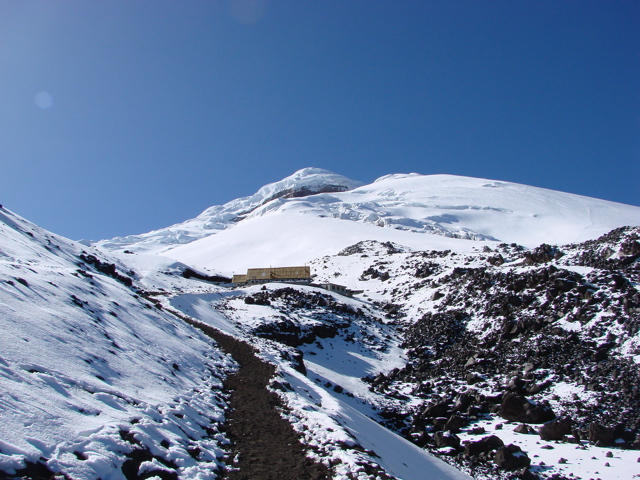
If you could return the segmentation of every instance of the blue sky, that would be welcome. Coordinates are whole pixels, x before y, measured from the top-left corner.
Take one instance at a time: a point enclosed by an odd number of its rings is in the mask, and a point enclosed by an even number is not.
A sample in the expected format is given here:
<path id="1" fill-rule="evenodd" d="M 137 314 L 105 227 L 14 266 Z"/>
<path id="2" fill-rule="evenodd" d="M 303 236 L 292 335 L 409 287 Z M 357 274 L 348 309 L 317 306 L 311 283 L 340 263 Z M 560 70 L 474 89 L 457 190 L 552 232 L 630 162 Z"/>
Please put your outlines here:
<path id="1" fill-rule="evenodd" d="M 109 0 L 0 0 L 0 203 L 48 229 L 71 238 L 98 239 L 149 231 L 191 218 L 210 206 L 253 193 L 261 186 L 308 166 L 326 168 L 366 183 L 391 172 L 447 173 L 518 182 L 640 206 L 640 1 L 455 0 L 420 1 L 188 0 Z"/>

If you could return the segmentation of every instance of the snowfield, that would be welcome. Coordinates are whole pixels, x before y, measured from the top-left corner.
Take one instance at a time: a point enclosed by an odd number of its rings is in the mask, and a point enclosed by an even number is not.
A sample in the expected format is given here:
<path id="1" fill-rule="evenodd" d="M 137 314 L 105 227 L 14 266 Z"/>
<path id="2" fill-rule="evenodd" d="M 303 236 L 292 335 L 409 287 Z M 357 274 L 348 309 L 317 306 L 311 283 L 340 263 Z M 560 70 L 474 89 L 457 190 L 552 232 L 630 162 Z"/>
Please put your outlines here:
<path id="1" fill-rule="evenodd" d="M 507 182 L 445 175 L 390 174 L 367 186 L 325 170 L 309 168 L 260 189 L 256 194 L 209 208 L 197 218 L 154 232 L 84 245 L 49 233 L 6 209 L 0 209 L 0 478 L 49 477 L 76 479 L 215 479 L 233 469 L 232 444 L 224 431 L 230 395 L 223 382 L 238 366 L 211 338 L 187 322 L 199 322 L 255 346 L 259 356 L 277 367 L 269 388 L 281 398 L 282 414 L 299 434 L 309 457 L 324 464 L 338 480 L 565 478 L 640 479 L 640 261 L 640 208 Z M 314 285 L 270 284 L 248 286 L 223 283 L 223 278 L 251 267 L 310 265 Z M 351 299 L 317 287 L 329 281 L 360 292 Z M 184 277 L 188 268 L 202 279 Z"/>

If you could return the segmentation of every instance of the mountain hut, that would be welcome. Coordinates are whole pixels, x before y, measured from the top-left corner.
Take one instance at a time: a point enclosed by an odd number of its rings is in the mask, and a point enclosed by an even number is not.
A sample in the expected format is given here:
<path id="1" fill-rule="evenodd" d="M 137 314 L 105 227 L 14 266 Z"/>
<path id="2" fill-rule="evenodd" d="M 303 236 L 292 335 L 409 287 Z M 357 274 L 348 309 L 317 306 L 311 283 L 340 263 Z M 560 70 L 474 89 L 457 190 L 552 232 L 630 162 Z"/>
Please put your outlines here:
<path id="1" fill-rule="evenodd" d="M 252 268 L 248 269 L 246 274 L 233 275 L 232 283 L 240 285 L 249 285 L 273 282 L 296 283 L 311 283 L 311 271 L 309 266 L 294 266 L 292 267 L 280 267 L 258 268 Z"/>

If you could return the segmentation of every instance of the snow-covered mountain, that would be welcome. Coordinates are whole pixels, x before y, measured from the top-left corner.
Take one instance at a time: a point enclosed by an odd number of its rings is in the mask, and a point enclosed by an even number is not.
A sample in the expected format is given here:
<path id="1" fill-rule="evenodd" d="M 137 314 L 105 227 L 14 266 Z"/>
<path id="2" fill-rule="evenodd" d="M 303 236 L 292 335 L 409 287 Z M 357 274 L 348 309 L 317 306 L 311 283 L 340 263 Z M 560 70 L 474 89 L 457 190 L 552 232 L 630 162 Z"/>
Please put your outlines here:
<path id="1" fill-rule="evenodd" d="M 304 169 L 279 182 L 263 187 L 255 195 L 210 208 L 198 217 L 176 226 L 142 235 L 99 242 L 99 246 L 112 250 L 159 253 L 190 264 L 196 264 L 230 274 L 253 266 L 299 264 L 326 254 L 336 253 L 349 245 L 365 240 L 392 241 L 418 250 L 439 249 L 469 250 L 476 245 L 472 240 L 502 243 L 517 243 L 531 248 L 545 242 L 558 244 L 590 240 L 620 226 L 640 224 L 640 208 L 571 194 L 506 182 L 448 175 L 388 175 L 367 186 L 323 170 Z M 304 191 L 305 196 L 290 193 Z"/>
<path id="2" fill-rule="evenodd" d="M 207 209 L 197 217 L 172 226 L 140 235 L 134 235 L 100 241 L 98 245 L 113 250 L 128 250 L 140 253 L 160 253 L 173 246 L 192 242 L 230 228 L 252 214 L 262 206 L 277 199 L 298 198 L 325 192 L 341 192 L 353 189 L 361 184 L 340 175 L 319 168 L 305 168 L 282 180 L 262 187 L 253 195 L 231 201 L 221 206 L 213 206 Z"/>
<path id="3" fill-rule="evenodd" d="M 589 478 L 631 480 L 636 475 L 640 433 L 640 208 L 507 182 L 443 175 L 388 175 L 367 186 L 324 170 L 309 168 L 261 189 L 254 195 L 208 209 L 195 219 L 151 233 L 81 245 L 43 230 L 15 214 L 0 208 L 0 479 L 57 478 L 80 480 L 255 478 L 272 478 L 282 459 L 294 458 L 293 442 L 303 451 L 290 477 L 369 480 Z M 221 276 L 253 267 L 303 264 L 311 266 L 315 285 L 269 284 L 243 287 L 220 283 Z M 258 447 L 243 442 L 272 429 L 254 409 L 259 402 L 255 394 L 284 420 L 294 440 Z M 238 384 L 255 385 L 249 397 L 238 396 L 227 381 L 240 364 Z M 362 293 L 350 298 L 319 288 L 319 283 L 337 283 Z M 264 474 L 250 474 L 248 464 L 261 464 Z M 309 462 L 319 474 L 303 474 Z M 239 423 L 249 429 L 236 434 Z"/>

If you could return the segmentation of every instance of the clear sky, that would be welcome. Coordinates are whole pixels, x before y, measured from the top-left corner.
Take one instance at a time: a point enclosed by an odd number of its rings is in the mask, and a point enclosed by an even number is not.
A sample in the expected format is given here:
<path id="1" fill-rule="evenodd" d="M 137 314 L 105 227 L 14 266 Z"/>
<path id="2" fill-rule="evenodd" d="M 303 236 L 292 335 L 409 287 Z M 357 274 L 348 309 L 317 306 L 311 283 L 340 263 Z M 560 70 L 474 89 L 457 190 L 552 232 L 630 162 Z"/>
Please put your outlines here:
<path id="1" fill-rule="evenodd" d="M 366 183 L 388 173 L 447 173 L 518 182 L 640 206 L 640 2 L 609 0 L 413 0 L 232 0 L 0 0 L 0 203 L 51 231 L 76 239 L 98 239 L 144 232 L 192 218 L 208 207 L 254 193 L 260 187 L 308 166 L 325 168 Z"/>

